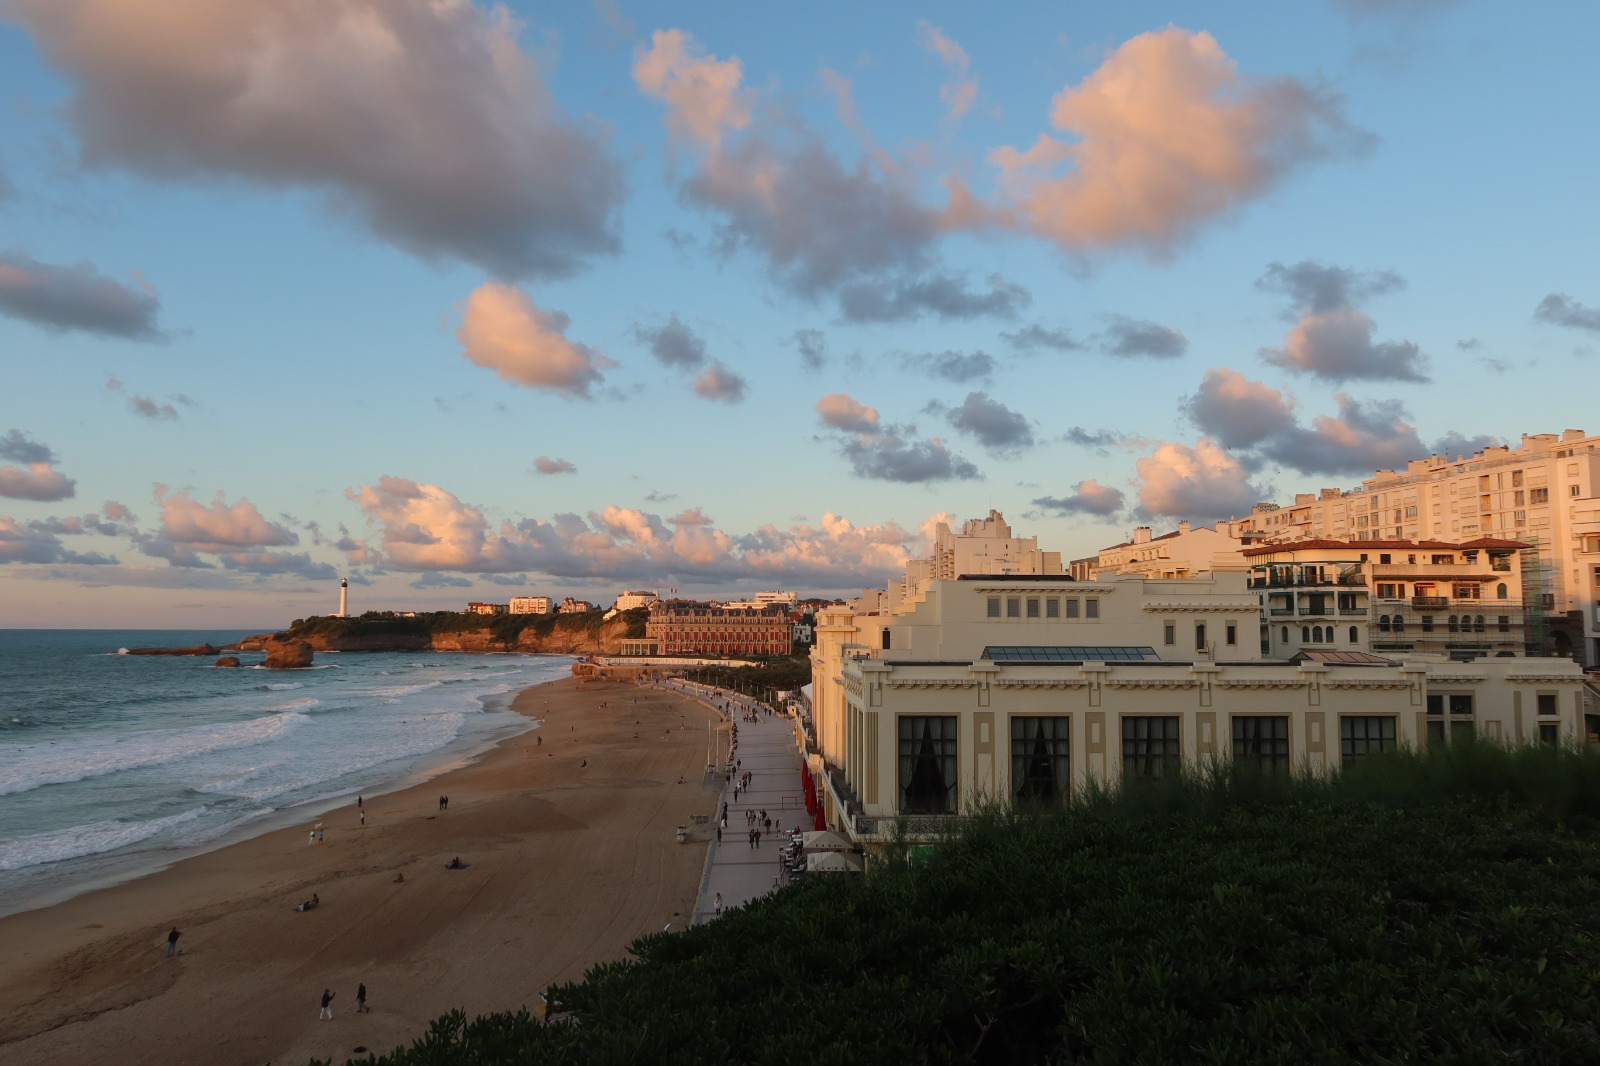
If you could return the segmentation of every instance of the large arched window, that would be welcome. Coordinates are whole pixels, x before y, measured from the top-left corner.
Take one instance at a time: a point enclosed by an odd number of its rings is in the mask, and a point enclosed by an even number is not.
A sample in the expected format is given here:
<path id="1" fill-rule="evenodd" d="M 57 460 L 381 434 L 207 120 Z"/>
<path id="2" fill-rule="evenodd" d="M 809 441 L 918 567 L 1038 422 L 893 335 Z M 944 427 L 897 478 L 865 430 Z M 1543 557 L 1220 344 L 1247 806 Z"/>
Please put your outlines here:
<path id="1" fill-rule="evenodd" d="M 1485 617 L 1482 615 L 1476 615 L 1474 621 L 1474 631 L 1480 633 L 1485 632 Z"/>
<path id="2" fill-rule="evenodd" d="M 1311 632 L 1309 627 L 1302 626 L 1301 641 L 1303 643 L 1311 643 Z"/>
<path id="3" fill-rule="evenodd" d="M 1287 644 L 1289 641 L 1289 630 L 1287 626 L 1281 626 L 1280 639 L 1282 643 Z"/>
<path id="4" fill-rule="evenodd" d="M 1448 632 L 1454 633 L 1458 631 L 1458 618 L 1454 615 L 1450 615 L 1448 618 Z"/>
<path id="5" fill-rule="evenodd" d="M 1506 583 L 1498 583 L 1496 590 L 1496 598 L 1503 600 L 1508 598 L 1508 589 Z"/>
<path id="6" fill-rule="evenodd" d="M 1390 616 L 1386 615 L 1380 615 L 1378 622 L 1378 627 L 1381 632 L 1388 632 L 1390 629 Z"/>
<path id="7" fill-rule="evenodd" d="M 1395 615 L 1393 623 L 1393 631 L 1399 633 L 1403 631 L 1405 627 L 1403 616 Z"/>
<path id="8" fill-rule="evenodd" d="M 1349 627 L 1348 634 L 1348 641 L 1353 645 L 1359 643 L 1358 631 L 1358 627 L 1353 625 Z"/>

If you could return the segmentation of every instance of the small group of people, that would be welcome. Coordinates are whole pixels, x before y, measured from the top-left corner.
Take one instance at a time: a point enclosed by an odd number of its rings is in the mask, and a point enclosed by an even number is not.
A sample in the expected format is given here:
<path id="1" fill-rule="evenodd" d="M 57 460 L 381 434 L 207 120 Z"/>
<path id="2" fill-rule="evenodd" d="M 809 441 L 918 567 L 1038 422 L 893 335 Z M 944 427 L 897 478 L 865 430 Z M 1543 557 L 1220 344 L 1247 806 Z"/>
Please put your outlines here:
<path id="1" fill-rule="evenodd" d="M 331 1004 L 336 994 L 325 988 L 320 1001 L 320 1007 L 319 1020 L 331 1020 L 333 1016 Z M 358 983 L 358 988 L 356 994 L 356 1013 L 362 1013 L 371 1012 L 367 1004 L 367 992 L 364 983 Z"/>
<path id="2" fill-rule="evenodd" d="M 438 803 L 438 810 L 443 811 L 448 809 L 449 797 L 446 795 L 440 795 Z"/>
<path id="3" fill-rule="evenodd" d="M 466 864 L 462 862 L 459 856 L 455 856 L 449 863 L 445 864 L 445 868 L 453 870 L 466 868 Z"/>

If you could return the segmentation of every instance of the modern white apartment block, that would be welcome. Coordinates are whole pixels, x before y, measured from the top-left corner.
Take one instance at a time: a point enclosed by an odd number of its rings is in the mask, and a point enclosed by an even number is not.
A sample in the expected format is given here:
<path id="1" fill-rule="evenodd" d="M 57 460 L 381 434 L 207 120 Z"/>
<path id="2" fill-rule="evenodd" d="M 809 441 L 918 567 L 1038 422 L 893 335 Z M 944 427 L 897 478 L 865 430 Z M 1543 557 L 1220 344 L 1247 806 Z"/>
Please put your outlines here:
<path id="1" fill-rule="evenodd" d="M 509 614 L 550 614 L 555 612 L 555 601 L 550 596 L 520 596 L 509 598 Z"/>
<path id="2" fill-rule="evenodd" d="M 1487 537 L 1518 541 L 1531 545 L 1522 558 L 1529 642 L 1580 656 L 1590 667 L 1600 666 L 1600 528 L 1600 438 L 1570 428 L 1560 434 L 1523 435 L 1519 447 L 1498 446 L 1453 459 L 1436 455 L 1410 462 L 1403 471 L 1379 470 L 1356 490 L 1323 489 L 1318 494 L 1299 494 L 1289 506 L 1262 504 L 1238 523 L 1240 529 L 1258 532 L 1273 541 L 1308 539 L 1355 540 L 1439 540 L 1459 543 Z"/>
<path id="3" fill-rule="evenodd" d="M 642 607 L 649 607 L 660 599 L 656 591 L 624 591 L 624 592 L 618 596 L 612 608 L 613 611 L 619 612 Z"/>
<path id="4" fill-rule="evenodd" d="M 930 582 L 951 579 L 963 575 L 991 574 L 1040 575 L 1063 573 L 1060 553 L 1039 550 L 1036 537 L 1015 538 L 1000 512 L 991 509 L 987 518 L 970 520 L 964 523 L 959 533 L 953 532 L 946 522 L 936 524 L 932 552 L 927 558 L 909 562 L 902 580 L 887 589 L 889 611 L 896 612 L 920 600 Z"/>
<path id="5" fill-rule="evenodd" d="M 1409 655 L 1386 659 L 1361 652 L 1304 650 L 1293 659 L 1264 659 L 1257 639 L 1260 605 L 1243 572 L 1189 580 L 1118 579 L 1084 583 L 1061 577 L 1012 578 L 985 574 L 930 583 L 921 602 L 892 618 L 857 619 L 845 606 L 821 610 L 813 654 L 813 722 L 828 819 L 862 843 L 889 840 L 900 821 L 913 834 L 937 832 L 942 820 L 983 803 L 1058 800 L 1087 783 L 1160 776 L 1213 758 L 1249 760 L 1272 772 L 1337 770 L 1368 754 L 1397 747 L 1436 744 L 1469 733 L 1520 743 L 1558 742 L 1600 732 L 1600 715 L 1584 716 L 1583 672 L 1571 659 L 1485 658 L 1463 664 L 1438 656 Z M 875 641 L 860 622 L 888 631 Z"/>

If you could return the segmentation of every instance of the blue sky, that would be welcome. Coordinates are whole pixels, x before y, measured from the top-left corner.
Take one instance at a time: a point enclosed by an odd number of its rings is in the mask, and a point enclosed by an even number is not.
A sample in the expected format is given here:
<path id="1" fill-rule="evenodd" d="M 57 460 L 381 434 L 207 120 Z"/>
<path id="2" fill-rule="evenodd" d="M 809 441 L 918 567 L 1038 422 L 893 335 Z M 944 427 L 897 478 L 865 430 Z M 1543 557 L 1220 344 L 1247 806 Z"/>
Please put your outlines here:
<path id="1" fill-rule="evenodd" d="M 1017 532 L 1074 558 L 1123 539 L 1134 525 L 1214 520 L 1423 456 L 1587 425 L 1600 329 L 1600 281 L 1593 266 L 1597 12 L 1588 4 L 1349 0 L 1299 4 L 950 5 L 506 4 L 411 0 L 8 0 L 0 15 L 0 626 L 258 626 L 335 609 L 338 578 L 350 576 L 354 608 L 435 609 L 526 592 L 609 600 L 625 586 L 705 596 L 779 587 L 811 595 L 878 584 L 923 550 L 930 521 L 1004 512 Z"/>

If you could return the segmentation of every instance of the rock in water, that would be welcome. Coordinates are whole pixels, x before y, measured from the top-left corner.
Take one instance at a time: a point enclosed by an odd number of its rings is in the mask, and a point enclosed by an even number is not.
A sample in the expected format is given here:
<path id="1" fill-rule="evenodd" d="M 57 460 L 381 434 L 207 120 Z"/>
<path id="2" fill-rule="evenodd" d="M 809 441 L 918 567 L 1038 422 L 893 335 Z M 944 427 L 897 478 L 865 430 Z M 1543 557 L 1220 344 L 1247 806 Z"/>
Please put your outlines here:
<path id="1" fill-rule="evenodd" d="M 311 666 L 313 661 L 313 650 L 310 644 L 302 640 L 294 639 L 281 640 L 277 639 L 269 639 L 263 643 L 266 656 L 264 664 L 269 669 L 281 669 L 302 668 Z"/>
<path id="2" fill-rule="evenodd" d="M 224 656 L 216 660 L 213 666 L 220 667 L 240 667 L 240 661 L 237 657 L 229 656 Z"/>

